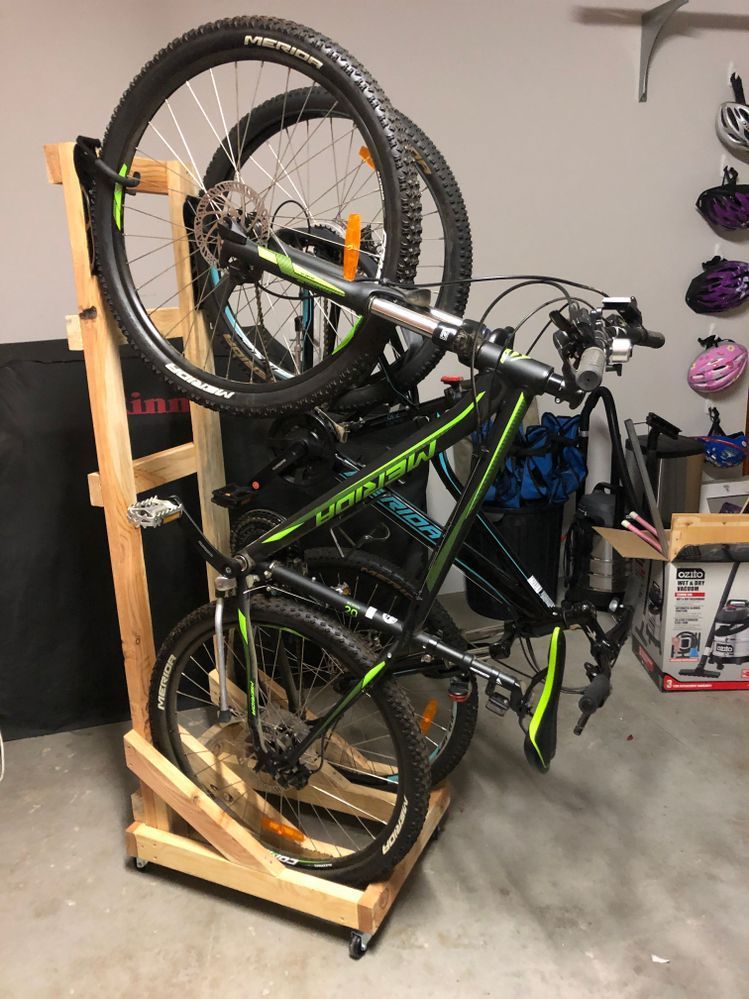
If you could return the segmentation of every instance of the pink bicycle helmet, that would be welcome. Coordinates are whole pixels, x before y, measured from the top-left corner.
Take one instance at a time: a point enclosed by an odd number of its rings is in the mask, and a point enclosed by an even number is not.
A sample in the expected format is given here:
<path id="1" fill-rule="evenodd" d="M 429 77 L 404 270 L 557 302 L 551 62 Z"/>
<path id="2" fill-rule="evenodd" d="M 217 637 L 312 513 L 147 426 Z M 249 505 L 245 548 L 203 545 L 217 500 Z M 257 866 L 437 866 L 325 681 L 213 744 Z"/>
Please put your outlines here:
<path id="1" fill-rule="evenodd" d="M 688 372 L 688 383 L 692 389 L 702 395 L 710 395 L 723 391 L 740 379 L 747 366 L 748 354 L 747 347 L 728 339 L 720 340 L 714 335 L 705 339 L 699 339 L 700 345 L 705 349 L 692 363 Z"/>

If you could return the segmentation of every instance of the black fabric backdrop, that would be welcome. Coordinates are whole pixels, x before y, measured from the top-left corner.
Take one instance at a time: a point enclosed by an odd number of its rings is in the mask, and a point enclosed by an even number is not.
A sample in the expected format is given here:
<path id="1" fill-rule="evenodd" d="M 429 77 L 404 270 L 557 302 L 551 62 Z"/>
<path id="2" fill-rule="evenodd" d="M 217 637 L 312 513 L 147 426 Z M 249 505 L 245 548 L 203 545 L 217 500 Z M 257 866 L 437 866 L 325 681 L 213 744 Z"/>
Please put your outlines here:
<path id="1" fill-rule="evenodd" d="M 89 505 L 86 475 L 97 467 L 82 355 L 68 351 L 64 340 L 0 345 L 0 729 L 7 740 L 124 719 L 128 710 L 103 511 Z M 204 565 L 185 541 L 182 531 L 176 526 L 144 533 L 156 646 L 183 614 L 206 600 Z M 192 438 L 187 403 L 129 352 L 123 350 L 123 369 L 134 457 L 176 445 Z M 245 482 L 270 456 L 263 442 L 269 423 L 222 417 L 225 461 L 228 481 Z M 263 494 L 262 505 L 289 514 L 313 497 L 278 481 Z M 419 548 L 398 532 L 379 550 L 415 573 L 422 559 Z M 195 516 L 199 501 L 193 476 L 160 490 L 180 494 Z M 370 509 L 346 525 L 353 537 L 372 529 L 379 515 Z M 385 431 L 352 449 L 361 459 L 384 446 Z M 425 503 L 426 473 L 404 490 L 413 502 Z M 321 534 L 309 543 L 330 544 L 329 536 Z"/>

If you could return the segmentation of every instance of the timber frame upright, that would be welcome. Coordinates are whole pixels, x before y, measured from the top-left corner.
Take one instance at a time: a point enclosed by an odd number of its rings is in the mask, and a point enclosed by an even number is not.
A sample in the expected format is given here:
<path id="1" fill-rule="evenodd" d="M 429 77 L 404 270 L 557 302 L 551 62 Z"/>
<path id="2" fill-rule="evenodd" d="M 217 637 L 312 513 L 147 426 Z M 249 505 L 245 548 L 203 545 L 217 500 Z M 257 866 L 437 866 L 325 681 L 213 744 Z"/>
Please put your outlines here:
<path id="1" fill-rule="evenodd" d="M 87 211 L 73 159 L 74 142 L 45 145 L 48 180 L 63 187 L 74 274 L 77 312 L 66 321 L 70 349 L 83 349 L 99 470 L 88 475 L 91 503 L 104 509 L 133 729 L 125 737 L 126 764 L 140 780 L 140 795 L 134 795 L 134 821 L 126 831 L 126 849 L 140 867 L 151 861 L 315 916 L 352 929 L 352 956 L 361 956 L 371 935 L 377 930 L 450 804 L 446 785 L 432 792 L 427 819 L 415 845 L 386 881 L 360 889 L 327 881 L 285 866 L 243 827 L 155 749 L 151 741 L 148 717 L 148 692 L 151 672 L 156 657 L 141 532 L 128 521 L 127 510 L 139 494 L 192 473 L 197 474 L 203 530 L 219 549 L 228 550 L 229 513 L 211 503 L 212 490 L 225 484 L 219 414 L 190 403 L 193 441 L 134 460 L 132 456 L 119 350 L 123 339 L 106 306 L 98 280 L 92 272 L 87 232 Z M 172 180 L 181 165 L 136 160 L 133 167 L 141 173 L 140 191 L 179 199 L 179 185 Z M 179 200 L 172 201 L 176 267 L 187 267 L 186 239 L 177 238 L 182 215 Z M 192 309 L 191 302 L 182 295 L 177 308 L 163 310 L 170 329 L 179 323 L 179 311 Z M 208 570 L 208 586 L 212 588 L 213 570 Z"/>

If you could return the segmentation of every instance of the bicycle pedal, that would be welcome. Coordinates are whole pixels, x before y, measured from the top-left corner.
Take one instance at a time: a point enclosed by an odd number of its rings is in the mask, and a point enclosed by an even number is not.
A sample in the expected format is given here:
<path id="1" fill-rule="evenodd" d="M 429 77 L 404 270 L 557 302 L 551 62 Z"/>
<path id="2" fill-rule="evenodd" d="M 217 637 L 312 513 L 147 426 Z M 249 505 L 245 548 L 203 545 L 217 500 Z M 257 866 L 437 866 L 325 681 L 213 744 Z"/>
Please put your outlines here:
<path id="1" fill-rule="evenodd" d="M 467 680 L 453 678 L 450 682 L 448 690 L 448 697 L 453 701 L 457 703 L 463 703 L 468 700 L 470 693 L 470 686 Z"/>
<path id="2" fill-rule="evenodd" d="M 510 699 L 503 695 L 495 692 L 488 695 L 486 706 L 489 711 L 503 717 L 511 705 Z"/>
<path id="3" fill-rule="evenodd" d="M 230 483 L 212 491 L 212 503 L 221 507 L 234 510 L 242 507 L 250 503 L 255 497 L 259 488 L 259 482 L 257 485 L 245 486 Z"/>
<path id="4" fill-rule="evenodd" d="M 151 497 L 132 504 L 127 511 L 128 520 L 136 527 L 142 528 L 157 527 L 180 518 L 183 512 L 182 504 L 173 500 L 156 497 Z"/>

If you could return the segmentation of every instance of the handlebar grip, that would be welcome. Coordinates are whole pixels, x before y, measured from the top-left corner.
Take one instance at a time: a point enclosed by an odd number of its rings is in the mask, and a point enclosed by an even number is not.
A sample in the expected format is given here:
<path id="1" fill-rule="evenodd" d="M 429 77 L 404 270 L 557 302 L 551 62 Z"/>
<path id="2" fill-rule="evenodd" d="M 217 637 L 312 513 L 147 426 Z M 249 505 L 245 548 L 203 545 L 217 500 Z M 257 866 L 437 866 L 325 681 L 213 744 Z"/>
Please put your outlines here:
<path id="1" fill-rule="evenodd" d="M 600 673 L 592 680 L 579 699 L 578 706 L 581 712 L 585 714 L 590 714 L 599 709 L 609 696 L 611 689 L 611 681 L 609 676 L 604 673 Z"/>
<path id="2" fill-rule="evenodd" d="M 591 715 L 605 703 L 611 691 L 611 682 L 609 674 L 601 673 L 594 677 L 579 699 L 578 706 L 581 713 L 577 723 L 573 730 L 575 735 L 581 735 Z"/>
<path id="3" fill-rule="evenodd" d="M 590 346 L 583 351 L 576 373 L 575 380 L 578 387 L 584 391 L 589 392 L 599 387 L 603 379 L 606 365 L 606 353 L 602 348 L 595 346 Z"/>
<path id="4" fill-rule="evenodd" d="M 665 334 L 655 331 L 648 330 L 643 327 L 636 327 L 631 330 L 632 334 L 631 339 L 637 345 L 647 347 L 654 349 L 660 349 L 665 343 Z"/>

